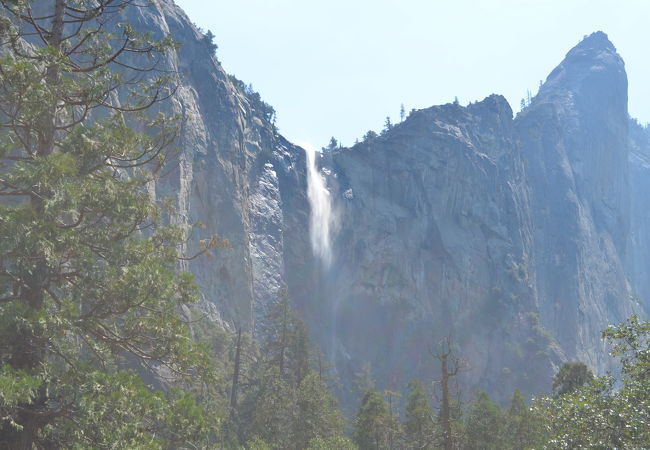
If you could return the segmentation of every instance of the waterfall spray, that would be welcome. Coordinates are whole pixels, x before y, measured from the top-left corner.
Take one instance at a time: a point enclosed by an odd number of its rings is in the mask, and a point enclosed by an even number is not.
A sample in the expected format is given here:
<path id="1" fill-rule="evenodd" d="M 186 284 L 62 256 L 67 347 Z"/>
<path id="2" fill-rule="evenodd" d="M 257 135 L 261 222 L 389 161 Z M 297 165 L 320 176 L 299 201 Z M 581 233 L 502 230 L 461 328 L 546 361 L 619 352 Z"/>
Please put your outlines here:
<path id="1" fill-rule="evenodd" d="M 331 241 L 337 223 L 330 193 L 327 189 L 325 177 L 320 172 L 318 168 L 316 150 L 306 148 L 307 172 L 307 194 L 310 206 L 310 217 L 309 230 L 312 250 L 314 255 L 322 263 L 318 274 L 317 291 L 323 300 L 330 304 L 331 310 L 331 341 L 329 350 L 331 362 L 336 366 L 337 345 L 338 341 L 337 322 L 339 303 L 338 298 L 329 296 L 329 278 L 331 274 L 330 268 L 333 256 Z"/>
<path id="2" fill-rule="evenodd" d="M 312 149 L 306 149 L 307 169 L 307 179 L 308 187 L 307 192 L 311 210 L 310 213 L 310 236 L 311 244 L 314 255 L 322 261 L 324 268 L 329 268 L 332 261 L 331 236 L 334 224 L 334 217 L 330 195 L 327 189 L 325 179 L 318 169 L 316 161 L 316 151 Z"/>

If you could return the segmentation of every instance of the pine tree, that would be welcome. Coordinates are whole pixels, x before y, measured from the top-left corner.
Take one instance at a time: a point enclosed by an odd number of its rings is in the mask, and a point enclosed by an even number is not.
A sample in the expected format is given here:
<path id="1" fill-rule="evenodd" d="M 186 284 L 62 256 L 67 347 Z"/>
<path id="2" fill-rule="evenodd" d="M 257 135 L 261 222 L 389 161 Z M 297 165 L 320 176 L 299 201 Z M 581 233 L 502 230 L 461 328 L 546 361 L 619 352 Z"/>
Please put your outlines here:
<path id="1" fill-rule="evenodd" d="M 294 425 L 293 439 L 295 448 L 300 449 L 310 447 L 317 439 L 328 440 L 343 436 L 344 426 L 344 420 L 339 410 L 335 399 L 329 392 L 327 387 L 316 372 L 311 371 L 302 379 L 298 388 L 297 401 L 297 415 Z"/>
<path id="2" fill-rule="evenodd" d="M 403 436 L 401 424 L 395 412 L 395 405 L 400 395 L 399 393 L 390 389 L 386 389 L 383 393 L 384 398 L 387 399 L 388 409 L 388 418 L 385 427 L 386 429 L 388 449 L 392 449 L 396 448 L 397 442 L 402 440 Z"/>
<path id="3" fill-rule="evenodd" d="M 410 390 L 405 408 L 406 421 L 404 425 L 405 438 L 409 448 L 425 449 L 429 449 L 433 448 L 435 429 L 435 424 L 433 420 L 431 407 L 423 383 L 418 379 L 414 379 L 409 384 Z"/>
<path id="4" fill-rule="evenodd" d="M 505 447 L 514 450 L 541 447 L 542 439 L 542 430 L 538 419 L 527 405 L 524 398 L 518 388 L 513 393 L 510 404 L 505 416 L 506 420 L 506 435 Z"/>
<path id="5" fill-rule="evenodd" d="M 322 150 L 326 152 L 330 152 L 335 150 L 338 148 L 340 148 L 340 145 L 338 141 L 333 137 L 331 137 L 329 144 L 325 147 L 322 148 Z"/>
<path id="6" fill-rule="evenodd" d="M 378 137 L 377 133 L 375 131 L 371 130 L 370 130 L 366 132 L 366 133 L 363 137 L 363 141 L 366 142 Z"/>
<path id="7" fill-rule="evenodd" d="M 177 129 L 175 121 L 153 113 L 152 107 L 174 93 L 173 78 L 155 70 L 174 44 L 168 36 L 156 42 L 119 22 L 124 8 L 128 16 L 131 0 L 55 0 L 39 2 L 2 1 L 3 14 L 0 18 L 0 107 L 3 132 L 0 136 L 0 194 L 5 201 L 0 210 L 0 445 L 11 449 L 94 447 L 130 448 L 179 440 L 171 434 L 175 401 L 187 406 L 176 410 L 195 414 L 190 398 L 153 393 L 129 367 L 169 374 L 169 382 L 195 379 L 208 370 L 206 353 L 189 339 L 188 328 L 177 311 L 197 300 L 197 290 L 189 274 L 177 271 L 182 230 L 164 225 L 162 205 L 153 201 L 146 189 L 161 167 Z M 204 251 L 218 243 L 216 239 L 204 243 Z"/>
<path id="8" fill-rule="evenodd" d="M 389 116 L 387 116 L 385 120 L 384 127 L 382 131 L 382 134 L 384 134 L 391 130 L 393 127 L 393 125 L 391 121 Z"/>
<path id="9" fill-rule="evenodd" d="M 558 396 L 573 392 L 577 389 L 594 379 L 593 373 L 583 362 L 567 362 L 562 365 L 553 379 L 553 392 Z"/>
<path id="10" fill-rule="evenodd" d="M 303 321 L 297 317 L 291 306 L 287 295 L 283 295 L 280 300 L 268 306 L 266 314 L 260 325 L 261 353 L 267 364 L 275 367 L 286 382 L 297 387 L 310 370 L 311 354 L 311 344 L 306 327 Z"/>
<path id="11" fill-rule="evenodd" d="M 355 419 L 354 441 L 361 450 L 372 450 L 389 449 L 387 427 L 389 420 L 389 416 L 388 405 L 385 399 L 373 388 L 367 389 L 362 398 L 360 407 Z"/>
<path id="12" fill-rule="evenodd" d="M 504 448 L 504 439 L 505 423 L 502 411 L 499 406 L 492 402 L 486 392 L 479 392 L 475 401 L 470 408 L 466 423 L 467 447 L 468 450 L 500 450 Z"/>
<path id="13" fill-rule="evenodd" d="M 247 392 L 239 410 L 237 421 L 241 442 L 263 442 L 272 448 L 301 449 L 325 442 L 345 442 L 343 435 L 343 418 L 334 399 L 325 383 L 326 376 L 320 363 L 318 372 L 313 370 L 312 345 L 309 339 L 307 327 L 291 308 L 288 295 L 284 293 L 279 300 L 269 305 L 260 325 L 260 353 L 257 366 L 250 373 Z"/>

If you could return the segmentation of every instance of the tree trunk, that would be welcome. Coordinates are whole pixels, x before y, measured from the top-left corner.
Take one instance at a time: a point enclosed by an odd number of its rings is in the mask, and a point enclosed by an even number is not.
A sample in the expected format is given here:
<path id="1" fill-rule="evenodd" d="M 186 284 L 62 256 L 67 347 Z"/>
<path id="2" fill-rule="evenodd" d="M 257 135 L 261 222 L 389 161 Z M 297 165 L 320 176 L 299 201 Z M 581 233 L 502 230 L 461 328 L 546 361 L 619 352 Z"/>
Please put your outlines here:
<path id="1" fill-rule="evenodd" d="M 44 383 L 39 389 L 35 398 L 28 404 L 21 405 L 24 411 L 15 421 L 23 428 L 8 432 L 5 441 L 8 447 L 13 450 L 32 450 L 39 439 L 39 431 L 48 424 L 48 416 L 44 414 L 47 407 L 48 389 Z M 15 369 L 24 370 L 28 373 L 34 373 L 46 360 L 46 339 L 42 331 L 35 327 L 22 332 L 16 338 L 19 345 L 10 359 L 11 366 Z M 43 310 L 48 271 L 45 255 L 36 253 L 34 257 L 34 265 L 31 273 L 23 276 L 25 282 L 21 289 L 21 299 L 34 313 Z M 38 136 L 36 154 L 41 157 L 49 155 L 54 151 L 58 108 L 58 103 L 54 99 L 52 104 L 45 111 L 39 122 Z M 54 8 L 49 39 L 49 44 L 56 49 L 60 49 L 63 39 L 66 0 L 54 0 Z M 46 68 L 44 80 L 46 85 L 55 86 L 59 81 L 59 68 L 55 63 Z M 30 199 L 30 206 L 42 217 L 46 192 L 35 192 Z"/>
<path id="2" fill-rule="evenodd" d="M 237 412 L 237 397 L 238 391 L 240 370 L 241 360 L 241 347 L 242 329 L 240 326 L 238 329 L 235 356 L 234 367 L 231 390 L 230 405 L 230 410 L 231 418 L 235 419 Z"/>

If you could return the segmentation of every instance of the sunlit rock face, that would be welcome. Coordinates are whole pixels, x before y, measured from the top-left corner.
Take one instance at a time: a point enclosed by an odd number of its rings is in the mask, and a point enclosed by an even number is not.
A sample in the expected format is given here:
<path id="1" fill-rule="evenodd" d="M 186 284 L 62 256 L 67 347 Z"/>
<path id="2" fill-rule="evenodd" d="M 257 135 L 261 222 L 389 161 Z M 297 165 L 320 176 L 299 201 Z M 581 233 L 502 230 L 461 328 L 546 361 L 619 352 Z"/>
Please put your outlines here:
<path id="1" fill-rule="evenodd" d="M 639 309 L 634 297 L 648 298 L 650 287 L 647 280 L 650 245 L 646 189 L 650 165 L 647 129 L 628 135 L 627 84 L 623 63 L 604 33 L 595 33 L 576 46 L 553 72 L 526 110 L 515 117 L 504 98 L 494 95 L 466 107 L 450 104 L 412 112 L 408 118 L 377 138 L 313 158 L 313 171 L 324 178 L 330 211 L 337 214 L 337 226 L 330 230 L 331 255 L 326 265 L 313 243 L 313 197 L 310 205 L 306 152 L 281 138 L 257 103 L 234 84 L 211 54 L 209 46 L 181 10 L 170 1 L 160 1 L 154 9 L 141 8 L 130 17 L 139 29 L 171 33 L 182 45 L 166 62 L 182 74 L 177 96 L 165 107 L 183 118 L 178 155 L 168 162 L 167 174 L 156 186 L 157 195 L 173 196 L 180 210 L 176 222 L 187 228 L 187 253 L 199 249 L 199 240 L 215 234 L 230 241 L 231 249 L 193 260 L 186 266 L 195 276 L 216 326 L 241 326 L 254 331 L 267 304 L 277 300 L 284 290 L 310 326 L 313 338 L 334 363 L 344 391 L 351 388 L 354 374 L 369 366 L 379 387 L 403 388 L 413 376 L 434 380 L 438 371 L 431 353 L 442 336 L 452 335 L 469 367 L 462 375 L 463 391 L 469 394 L 479 386 L 503 401 L 517 386 L 530 393 L 548 390 L 555 366 L 568 359 L 582 359 L 598 371 L 609 367 L 599 330 Z"/>
<path id="2" fill-rule="evenodd" d="M 199 257 L 184 266 L 193 273 L 205 300 L 204 306 L 214 320 L 226 327 L 242 327 L 252 330 L 261 316 L 267 303 L 277 300 L 287 284 L 284 258 L 293 254 L 294 241 L 287 244 L 284 208 L 297 209 L 308 215 L 306 197 L 305 153 L 279 136 L 260 105 L 228 76 L 212 53 L 209 43 L 180 8 L 171 1 L 161 1 L 148 8 L 131 7 L 125 10 L 126 17 L 138 30 L 151 32 L 155 37 L 169 32 L 181 47 L 168 55 L 162 66 L 176 71 L 181 78 L 175 97 L 163 105 L 165 112 L 179 115 L 182 124 L 178 140 L 179 152 L 170 158 L 164 176 L 156 185 L 158 196 L 175 198 L 179 214 L 171 219 L 187 230 L 186 254 L 191 255 L 201 248 L 199 241 L 215 235 L 230 242 L 230 249 L 216 249 L 211 257 Z M 299 243 L 308 232 L 307 222 L 296 221 L 299 232 L 291 239 Z M 284 200 L 280 187 L 298 193 L 295 201 Z"/>

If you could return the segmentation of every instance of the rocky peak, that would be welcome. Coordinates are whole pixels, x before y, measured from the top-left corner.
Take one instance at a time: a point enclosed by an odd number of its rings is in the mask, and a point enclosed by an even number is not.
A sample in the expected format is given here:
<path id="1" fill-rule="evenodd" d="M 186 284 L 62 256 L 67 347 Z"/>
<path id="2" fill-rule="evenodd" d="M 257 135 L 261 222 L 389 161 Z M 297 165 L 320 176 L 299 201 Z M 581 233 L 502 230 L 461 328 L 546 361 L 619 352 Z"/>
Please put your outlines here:
<path id="1" fill-rule="evenodd" d="M 568 52 L 565 58 L 550 74 L 540 90 L 537 100 L 547 100 L 562 97 L 572 99 L 576 96 L 588 101 L 590 107 L 597 106 L 602 107 L 607 103 L 615 106 L 620 110 L 627 110 L 627 80 L 624 62 L 605 33 L 598 31 L 586 37 Z"/>
<path id="2" fill-rule="evenodd" d="M 603 53 L 616 54 L 616 49 L 612 42 L 608 38 L 607 34 L 601 31 L 597 31 L 589 35 L 586 35 L 581 42 L 568 52 L 567 57 L 574 55 L 582 55 L 586 57 L 597 56 Z"/>

